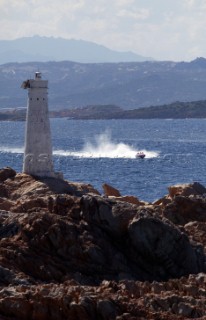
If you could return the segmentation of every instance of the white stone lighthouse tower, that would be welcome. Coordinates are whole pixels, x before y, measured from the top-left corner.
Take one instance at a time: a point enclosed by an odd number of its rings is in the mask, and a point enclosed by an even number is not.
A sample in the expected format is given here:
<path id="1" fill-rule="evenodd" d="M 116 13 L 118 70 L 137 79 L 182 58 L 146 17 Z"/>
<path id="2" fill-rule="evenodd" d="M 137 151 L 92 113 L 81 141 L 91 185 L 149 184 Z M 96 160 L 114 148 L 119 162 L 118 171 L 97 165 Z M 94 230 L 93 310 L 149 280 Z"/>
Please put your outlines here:
<path id="1" fill-rule="evenodd" d="M 21 87 L 28 90 L 27 116 L 26 121 L 25 148 L 24 155 L 23 168 L 23 172 L 32 175 L 42 177 L 59 177 L 61 176 L 53 171 L 52 150 L 49 116 L 48 115 L 48 80 L 42 80 L 40 72 L 35 72 L 35 79 L 30 79 L 23 82 Z"/>

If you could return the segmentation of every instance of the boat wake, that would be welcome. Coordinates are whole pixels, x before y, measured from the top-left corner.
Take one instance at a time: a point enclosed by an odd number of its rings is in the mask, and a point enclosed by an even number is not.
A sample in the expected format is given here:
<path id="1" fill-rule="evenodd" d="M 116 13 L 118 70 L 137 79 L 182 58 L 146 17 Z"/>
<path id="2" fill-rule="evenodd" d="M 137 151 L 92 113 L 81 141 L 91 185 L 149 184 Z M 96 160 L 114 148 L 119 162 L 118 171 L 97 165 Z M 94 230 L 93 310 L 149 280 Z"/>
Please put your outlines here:
<path id="1" fill-rule="evenodd" d="M 19 154 L 23 154 L 24 152 L 24 148 L 22 147 L 13 147 L 1 146 L 0 148 L 0 152 L 3 153 L 8 153 Z"/>
<path id="2" fill-rule="evenodd" d="M 144 153 L 146 158 L 154 158 L 159 156 L 158 152 L 150 151 L 143 149 L 139 150 L 127 144 L 120 142 L 121 143 L 116 143 L 112 141 L 110 134 L 107 132 L 102 134 L 95 136 L 94 141 L 85 141 L 84 147 L 80 151 L 62 150 L 57 149 L 53 151 L 53 154 L 57 156 L 73 157 L 84 158 L 118 158 L 135 159 L 138 152 L 139 153 Z M 6 153 L 21 154 L 25 151 L 23 147 L 14 147 L 2 146 L 0 149 L 0 153 Z"/>
<path id="3" fill-rule="evenodd" d="M 112 142 L 110 135 L 106 132 L 95 137 L 93 142 L 89 141 L 85 142 L 85 144 L 82 150 L 78 151 L 55 150 L 54 151 L 54 155 L 66 156 L 86 158 L 126 158 L 135 159 L 138 151 L 144 153 L 146 158 L 153 158 L 158 156 L 158 152 L 150 151 L 144 149 L 138 150 L 124 143 L 118 143 Z"/>

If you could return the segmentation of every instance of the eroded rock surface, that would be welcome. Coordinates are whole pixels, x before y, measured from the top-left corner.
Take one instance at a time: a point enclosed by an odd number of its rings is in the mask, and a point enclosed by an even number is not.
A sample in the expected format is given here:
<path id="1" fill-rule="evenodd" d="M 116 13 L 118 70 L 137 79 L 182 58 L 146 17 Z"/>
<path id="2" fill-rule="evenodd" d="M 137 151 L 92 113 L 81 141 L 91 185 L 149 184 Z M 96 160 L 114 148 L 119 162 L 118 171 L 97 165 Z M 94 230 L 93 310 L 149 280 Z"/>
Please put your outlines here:
<path id="1" fill-rule="evenodd" d="M 102 196 L 90 185 L 52 179 L 39 180 L 25 174 L 17 174 L 10 168 L 0 169 L 0 319 L 118 319 L 184 319 L 195 318 L 204 319 L 206 312 L 205 306 L 206 302 L 206 238 L 205 203 L 204 192 L 185 196 L 181 193 L 165 196 L 169 200 L 148 204 L 143 202 L 133 203 L 114 197 Z"/>

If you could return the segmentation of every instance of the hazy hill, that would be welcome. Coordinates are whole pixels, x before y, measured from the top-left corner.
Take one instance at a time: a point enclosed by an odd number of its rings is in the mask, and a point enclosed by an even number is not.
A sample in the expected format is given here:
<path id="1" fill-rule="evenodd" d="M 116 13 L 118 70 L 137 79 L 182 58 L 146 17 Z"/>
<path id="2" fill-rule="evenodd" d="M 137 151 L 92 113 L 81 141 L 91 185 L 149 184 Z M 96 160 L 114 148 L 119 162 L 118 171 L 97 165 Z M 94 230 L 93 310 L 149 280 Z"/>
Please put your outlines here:
<path id="1" fill-rule="evenodd" d="M 57 111 L 50 111 L 50 117 L 59 118 L 64 118 L 80 120 L 117 119 L 175 119 L 198 118 L 202 118 L 206 119 L 206 100 L 203 101 L 183 102 L 176 102 L 168 105 L 154 106 L 130 110 L 124 110 L 118 106 L 112 105 L 96 105 L 88 106 L 80 108 L 69 109 L 65 109 Z M 15 109 L 0 109 L 0 121 L 11 120 L 16 121 L 18 120 L 23 122 L 26 118 L 26 108 L 19 108 Z"/>
<path id="2" fill-rule="evenodd" d="M 124 110 L 119 107 L 113 105 L 99 106 L 89 106 L 82 108 L 69 109 L 65 110 L 51 112 L 51 116 L 56 117 L 67 117 L 71 119 L 82 119 L 86 120 L 93 119 L 156 119 L 167 119 L 169 118 L 174 119 L 197 118 L 206 118 L 206 101 L 195 101 L 193 102 L 176 102 L 168 105 L 154 106 L 136 109 L 130 110 Z"/>
<path id="3" fill-rule="evenodd" d="M 51 62 L 13 63 L 0 65 L 0 107 L 22 107 L 26 106 L 27 92 L 20 88 L 22 82 L 29 78 L 33 78 L 35 71 L 40 70 L 44 78 L 49 80 L 49 105 L 50 109 L 61 109 L 79 107 L 90 105 L 117 105 L 125 109 L 130 109 L 167 104 L 177 101 L 181 101 L 185 102 L 190 101 L 206 100 L 206 59 L 202 58 L 189 62 L 169 62 L 171 61 L 157 62 L 152 61 L 144 62 L 85 64 L 67 61 L 59 62 Z"/>
<path id="4" fill-rule="evenodd" d="M 29 37 L 12 40 L 0 40 L 0 64 L 11 62 L 21 62 L 38 61 L 42 62 L 51 61 L 61 61 L 65 60 L 86 63 L 113 62 L 143 61 L 150 59 L 131 52 L 120 52 L 109 49 L 106 47 L 92 42 L 80 40 L 46 37 L 35 36 L 33 37 Z"/>

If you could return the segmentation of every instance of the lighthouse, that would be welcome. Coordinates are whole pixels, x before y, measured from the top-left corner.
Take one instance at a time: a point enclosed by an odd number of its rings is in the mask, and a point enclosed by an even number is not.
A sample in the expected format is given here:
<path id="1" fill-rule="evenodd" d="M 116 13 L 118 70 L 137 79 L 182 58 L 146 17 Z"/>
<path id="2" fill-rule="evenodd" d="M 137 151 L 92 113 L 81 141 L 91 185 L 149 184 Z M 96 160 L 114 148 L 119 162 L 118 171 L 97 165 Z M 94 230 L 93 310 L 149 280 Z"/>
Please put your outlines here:
<path id="1" fill-rule="evenodd" d="M 41 73 L 36 71 L 34 79 L 30 79 L 23 82 L 21 87 L 28 90 L 27 114 L 26 119 L 25 146 L 23 164 L 23 172 L 32 175 L 39 177 L 63 178 L 60 173 L 55 173 L 53 168 L 52 151 L 52 147 L 50 127 L 49 117 L 48 112 L 48 80 L 42 80 Z"/>

